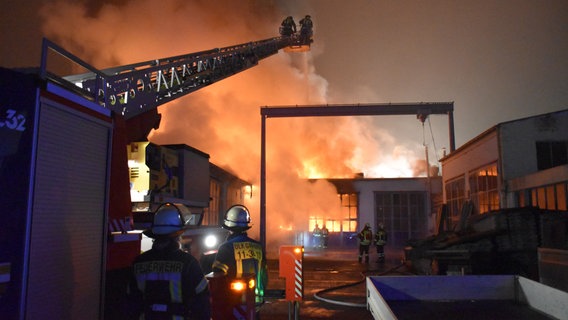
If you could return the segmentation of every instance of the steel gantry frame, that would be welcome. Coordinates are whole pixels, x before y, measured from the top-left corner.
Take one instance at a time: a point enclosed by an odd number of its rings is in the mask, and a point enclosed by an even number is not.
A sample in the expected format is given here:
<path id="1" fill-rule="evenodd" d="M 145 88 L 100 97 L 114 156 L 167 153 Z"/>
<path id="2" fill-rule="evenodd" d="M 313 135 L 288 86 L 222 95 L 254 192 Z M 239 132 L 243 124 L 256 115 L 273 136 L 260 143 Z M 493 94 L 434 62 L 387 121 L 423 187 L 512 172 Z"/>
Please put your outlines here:
<path id="1" fill-rule="evenodd" d="M 261 107 L 261 159 L 260 204 L 260 242 L 266 247 L 266 118 L 303 117 L 346 116 L 366 116 L 389 115 L 415 115 L 419 118 L 424 118 L 432 114 L 448 115 L 449 131 L 450 152 L 455 151 L 455 139 L 453 113 L 453 102 L 434 102 L 430 103 L 362 104 L 309 105 L 299 106 L 269 106 Z"/>

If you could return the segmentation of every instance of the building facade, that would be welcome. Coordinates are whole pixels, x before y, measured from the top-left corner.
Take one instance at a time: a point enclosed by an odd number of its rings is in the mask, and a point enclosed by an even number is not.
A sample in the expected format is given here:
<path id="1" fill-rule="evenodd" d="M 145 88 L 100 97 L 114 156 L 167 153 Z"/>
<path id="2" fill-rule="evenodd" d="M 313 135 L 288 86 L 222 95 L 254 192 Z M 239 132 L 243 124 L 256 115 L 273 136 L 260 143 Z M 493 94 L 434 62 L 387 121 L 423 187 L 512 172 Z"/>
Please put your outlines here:
<path id="1" fill-rule="evenodd" d="M 531 206 L 552 210 L 567 210 L 568 156 L 568 110 L 561 111 L 500 123 L 482 133 L 442 159 L 444 198 L 451 221 L 454 225 L 458 222 L 465 203 L 471 203 L 472 214 L 481 214 L 498 209 Z"/>
<path id="2" fill-rule="evenodd" d="M 239 178 L 234 174 L 210 162 L 209 170 L 210 174 L 209 206 L 205 209 L 204 224 L 209 225 L 221 225 L 226 211 L 232 206 L 236 204 L 245 204 L 245 197 L 250 196 L 251 195 L 246 192 L 251 190 L 251 183 L 245 181 Z"/>
<path id="3" fill-rule="evenodd" d="M 410 239 L 421 239 L 433 234 L 436 214 L 441 206 L 442 194 L 442 177 L 430 177 L 375 179 L 359 179 L 354 181 L 355 188 L 358 192 L 359 198 L 359 221 L 361 226 L 369 222 L 373 230 L 377 230 L 379 223 L 383 224 L 389 236 L 389 248 L 403 248 Z"/>
<path id="4" fill-rule="evenodd" d="M 442 178 L 438 176 L 434 177 L 398 178 L 365 178 L 361 176 L 353 179 L 328 179 L 335 187 L 338 194 L 342 217 L 342 221 L 317 220 L 319 224 L 325 223 L 331 229 L 331 239 L 333 244 L 344 246 L 356 245 L 357 241 L 353 236 L 368 222 L 373 230 L 377 230 L 379 223 L 383 224 L 389 236 L 389 249 L 403 249 L 407 244 L 408 240 L 425 238 L 434 232 L 436 214 L 442 205 Z M 310 226 L 316 225 L 312 220 Z"/>

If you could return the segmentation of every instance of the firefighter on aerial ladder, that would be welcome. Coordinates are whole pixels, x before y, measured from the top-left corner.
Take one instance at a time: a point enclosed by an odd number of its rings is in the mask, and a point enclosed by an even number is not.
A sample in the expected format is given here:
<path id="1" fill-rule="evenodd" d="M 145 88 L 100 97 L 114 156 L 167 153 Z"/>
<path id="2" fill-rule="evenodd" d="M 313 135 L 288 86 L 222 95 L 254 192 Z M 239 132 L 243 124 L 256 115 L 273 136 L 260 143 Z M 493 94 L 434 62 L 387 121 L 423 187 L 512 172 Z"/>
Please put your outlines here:
<path id="1" fill-rule="evenodd" d="M 306 15 L 303 19 L 301 19 L 299 23 L 300 25 L 300 36 L 303 42 L 311 38 L 313 34 L 313 23 L 310 15 Z"/>
<path id="2" fill-rule="evenodd" d="M 251 223 L 250 214 L 247 208 L 242 205 L 234 205 L 227 210 L 222 227 L 226 229 L 230 232 L 226 242 L 219 247 L 216 258 L 213 264 L 213 272 L 221 272 L 225 274 L 230 278 L 236 278 L 240 277 L 244 274 L 254 274 L 256 277 L 256 294 L 258 302 L 262 302 L 268 281 L 267 264 L 265 250 L 263 246 L 257 241 L 249 237 L 246 231 L 251 228 L 250 221 Z"/>
<path id="3" fill-rule="evenodd" d="M 291 36 L 292 34 L 297 32 L 296 24 L 292 16 L 288 16 L 282 21 L 280 29 L 280 34 L 283 36 Z"/>
<path id="4" fill-rule="evenodd" d="M 180 237 L 185 230 L 186 223 L 180 211 L 174 204 L 166 203 L 159 208 L 154 217 L 152 228 L 144 231 L 144 234 L 154 239 L 152 248 L 137 257 L 132 266 L 133 278 L 129 287 L 130 305 L 130 312 L 132 317 L 138 319 L 140 314 L 145 319 L 198 319 L 209 320 L 211 315 L 208 283 L 197 260 L 190 254 L 181 250 Z"/>

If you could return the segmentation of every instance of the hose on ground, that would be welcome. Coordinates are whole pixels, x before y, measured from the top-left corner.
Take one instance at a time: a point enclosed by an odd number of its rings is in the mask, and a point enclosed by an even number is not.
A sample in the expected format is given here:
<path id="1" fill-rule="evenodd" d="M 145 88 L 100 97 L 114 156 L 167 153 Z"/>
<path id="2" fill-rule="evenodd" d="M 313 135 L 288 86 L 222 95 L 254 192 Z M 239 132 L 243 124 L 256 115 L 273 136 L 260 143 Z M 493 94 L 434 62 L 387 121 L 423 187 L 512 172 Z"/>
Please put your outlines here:
<path id="1" fill-rule="evenodd" d="M 322 297 L 323 294 L 331 292 L 358 285 L 365 282 L 367 274 L 378 271 L 380 270 L 369 270 L 366 272 L 361 272 L 362 279 L 355 282 L 346 284 L 339 286 L 324 289 L 319 291 L 314 294 L 314 298 L 318 300 L 332 304 L 344 306 L 366 308 L 368 304 L 354 303 L 331 299 Z M 391 273 L 405 265 L 402 263 L 392 268 L 377 274 L 378 276 L 387 274 Z"/>

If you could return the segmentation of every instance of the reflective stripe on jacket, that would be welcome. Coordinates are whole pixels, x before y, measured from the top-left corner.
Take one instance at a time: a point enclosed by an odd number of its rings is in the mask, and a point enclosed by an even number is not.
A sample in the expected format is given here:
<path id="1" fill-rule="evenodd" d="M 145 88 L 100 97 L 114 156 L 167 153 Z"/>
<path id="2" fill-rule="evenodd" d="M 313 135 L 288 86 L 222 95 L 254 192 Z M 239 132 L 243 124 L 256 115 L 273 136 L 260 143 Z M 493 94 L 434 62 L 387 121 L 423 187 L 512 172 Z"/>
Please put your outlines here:
<path id="1" fill-rule="evenodd" d="M 132 265 L 133 281 L 130 288 L 134 296 L 139 296 L 142 304 L 141 309 L 145 318 L 150 319 L 156 318 L 181 319 L 210 319 L 210 309 L 208 285 L 198 261 L 190 254 L 180 250 L 177 243 L 173 243 L 167 247 L 159 250 L 153 248 L 137 257 Z"/>

